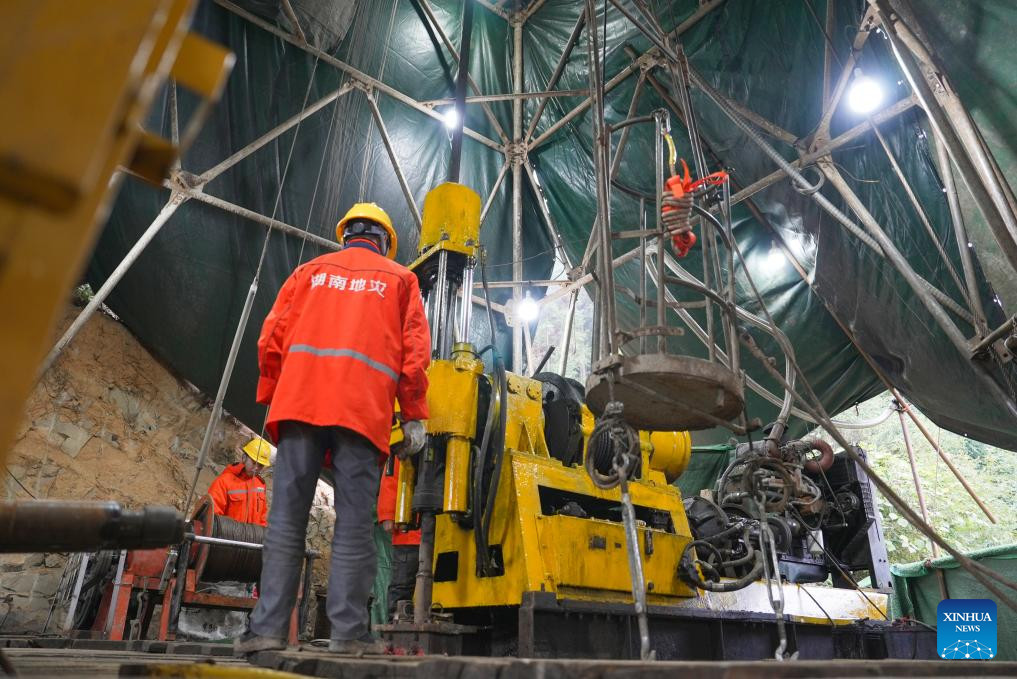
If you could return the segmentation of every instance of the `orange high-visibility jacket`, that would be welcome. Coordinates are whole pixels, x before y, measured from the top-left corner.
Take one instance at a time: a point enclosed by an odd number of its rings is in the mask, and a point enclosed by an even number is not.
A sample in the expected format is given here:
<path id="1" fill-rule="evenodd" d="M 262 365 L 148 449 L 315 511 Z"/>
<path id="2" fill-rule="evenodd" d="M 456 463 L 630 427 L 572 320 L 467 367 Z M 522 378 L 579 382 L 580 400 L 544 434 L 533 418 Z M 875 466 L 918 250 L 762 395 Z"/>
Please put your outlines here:
<path id="1" fill-rule="evenodd" d="M 267 502 L 265 481 L 259 476 L 247 476 L 243 463 L 237 463 L 226 467 L 210 486 L 208 492 L 213 501 L 215 514 L 223 515 L 244 523 L 252 523 L 263 526 L 267 526 Z"/>
<path id="2" fill-rule="evenodd" d="M 257 392 L 257 402 L 270 405 L 265 431 L 278 442 L 278 422 L 293 420 L 320 426 L 341 426 L 363 435 L 381 452 L 387 454 L 396 396 L 405 420 L 427 419 L 427 369 L 430 359 L 430 335 L 416 276 L 404 267 L 365 247 L 348 247 L 341 251 L 323 255 L 297 268 L 282 286 L 274 305 L 265 320 L 258 343 L 260 376 Z"/>
<path id="3" fill-rule="evenodd" d="M 388 466 L 383 470 L 379 491 L 377 506 L 377 517 L 379 523 L 388 520 L 394 520 L 398 480 L 400 460 L 396 458 L 390 475 Z M 419 545 L 421 538 L 420 529 L 404 532 L 395 531 L 392 535 L 392 545 Z"/>

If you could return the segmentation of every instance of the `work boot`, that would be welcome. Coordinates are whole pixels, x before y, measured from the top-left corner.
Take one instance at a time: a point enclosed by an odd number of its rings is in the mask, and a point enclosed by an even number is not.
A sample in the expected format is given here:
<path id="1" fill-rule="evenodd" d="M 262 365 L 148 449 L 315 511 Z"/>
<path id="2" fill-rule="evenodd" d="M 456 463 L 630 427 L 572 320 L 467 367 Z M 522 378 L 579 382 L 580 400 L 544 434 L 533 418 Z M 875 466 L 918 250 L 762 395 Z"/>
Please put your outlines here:
<path id="1" fill-rule="evenodd" d="M 270 651 L 285 650 L 287 646 L 286 640 L 282 638 L 270 637 L 258 635 L 247 628 L 239 637 L 234 640 L 234 654 L 244 656 L 263 651 Z"/>
<path id="2" fill-rule="evenodd" d="M 389 645 L 384 641 L 376 638 L 369 634 L 366 634 L 358 639 L 346 640 L 340 640 L 334 639 L 330 640 L 329 647 L 329 652 L 345 655 L 362 656 L 366 654 L 373 655 L 378 655 L 387 653 L 389 649 Z"/>

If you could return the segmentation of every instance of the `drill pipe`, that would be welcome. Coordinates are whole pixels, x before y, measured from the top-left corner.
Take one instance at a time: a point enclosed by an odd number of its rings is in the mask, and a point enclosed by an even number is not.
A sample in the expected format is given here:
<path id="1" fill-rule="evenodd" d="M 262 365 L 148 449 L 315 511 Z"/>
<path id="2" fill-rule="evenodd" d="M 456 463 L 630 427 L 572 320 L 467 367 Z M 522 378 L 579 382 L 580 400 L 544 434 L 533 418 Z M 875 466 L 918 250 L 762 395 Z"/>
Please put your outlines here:
<path id="1" fill-rule="evenodd" d="M 182 515 L 172 507 L 150 506 L 137 510 L 125 510 L 115 501 L 70 501 L 38 500 L 34 501 L 0 501 L 0 553 L 67 552 L 90 552 L 105 549 L 150 549 L 178 543 L 183 539 L 185 522 Z"/>

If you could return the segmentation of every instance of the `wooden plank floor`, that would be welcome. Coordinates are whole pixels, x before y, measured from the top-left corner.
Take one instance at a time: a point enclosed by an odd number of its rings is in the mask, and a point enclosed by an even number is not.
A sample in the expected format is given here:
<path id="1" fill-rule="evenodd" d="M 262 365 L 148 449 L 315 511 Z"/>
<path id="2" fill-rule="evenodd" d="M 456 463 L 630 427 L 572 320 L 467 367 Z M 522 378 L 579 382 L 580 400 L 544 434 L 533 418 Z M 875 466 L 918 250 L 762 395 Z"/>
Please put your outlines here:
<path id="1" fill-rule="evenodd" d="M 737 662 L 672 662 L 644 663 L 636 661 L 570 660 L 533 660 L 512 658 L 372 656 L 357 658 L 339 656 L 315 649 L 259 653 L 252 658 L 253 664 L 262 668 L 308 676 L 338 679 L 431 679 L 441 677 L 456 679 L 673 679 L 677 677 L 695 677 L 699 679 L 793 679 L 808 677 L 924 677 L 1017 676 L 1017 664 L 989 661 L 807 661 L 780 663 L 773 661 Z M 5 648 L 3 650 L 21 677 L 75 678 L 119 677 L 123 667 L 166 665 L 216 667 L 243 673 L 253 666 L 240 658 L 194 654 L 72 648 Z M 185 671 L 179 676 L 199 676 Z"/>
<path id="2" fill-rule="evenodd" d="M 171 654 L 130 651 L 91 650 L 71 648 L 62 649 L 50 648 L 8 648 L 3 651 L 20 677 L 52 677 L 60 679 L 71 679 L 75 677 L 100 678 L 120 676 L 121 667 L 127 665 L 157 665 L 206 663 L 213 662 L 217 665 L 229 667 L 250 667 L 244 659 L 229 657 L 212 657 L 204 655 Z"/>
<path id="3" fill-rule="evenodd" d="M 694 677 L 698 679 L 795 679 L 809 677 L 924 677 L 1017 676 L 1017 664 L 987 661 L 913 661 L 899 660 L 877 661 L 801 661 L 781 663 L 773 661 L 719 662 L 654 662 L 567 659 L 557 660 L 434 656 L 410 657 L 387 656 L 343 657 L 316 650 L 259 653 L 251 660 L 259 666 L 303 675 L 333 679 L 430 679 L 440 677 L 455 679 L 673 679 L 677 677 Z"/>

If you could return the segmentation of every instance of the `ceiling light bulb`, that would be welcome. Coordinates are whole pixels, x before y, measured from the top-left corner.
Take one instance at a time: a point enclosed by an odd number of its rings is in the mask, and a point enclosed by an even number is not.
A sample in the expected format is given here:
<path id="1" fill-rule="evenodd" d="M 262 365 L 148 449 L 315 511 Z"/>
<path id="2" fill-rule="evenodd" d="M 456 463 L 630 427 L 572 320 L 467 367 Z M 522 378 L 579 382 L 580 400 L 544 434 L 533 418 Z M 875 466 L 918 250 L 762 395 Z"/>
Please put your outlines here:
<path id="1" fill-rule="evenodd" d="M 872 78 L 864 75 L 856 75 L 847 94 L 848 105 L 855 113 L 868 114 L 879 108 L 884 99 L 883 89 L 879 82 Z"/>
<path id="2" fill-rule="evenodd" d="M 451 130 L 453 130 L 457 128 L 459 124 L 459 116 L 457 108 L 453 107 L 446 110 L 442 117 L 445 127 Z"/>
<path id="3" fill-rule="evenodd" d="M 527 291 L 524 298 L 518 302 L 517 314 L 520 320 L 527 323 L 534 321 L 539 315 L 539 304 L 531 297 L 529 292 Z"/>
<path id="4" fill-rule="evenodd" d="M 771 272 L 784 266 L 786 262 L 784 255 L 777 247 L 771 247 L 766 257 L 765 264 L 767 270 Z"/>

